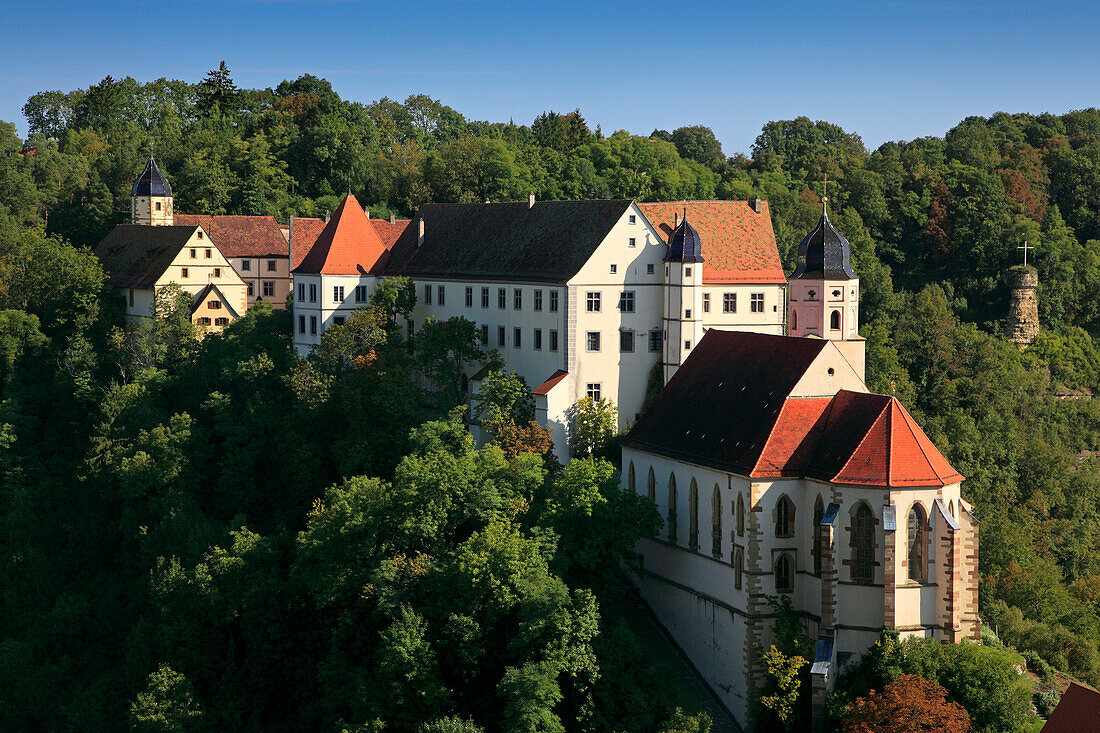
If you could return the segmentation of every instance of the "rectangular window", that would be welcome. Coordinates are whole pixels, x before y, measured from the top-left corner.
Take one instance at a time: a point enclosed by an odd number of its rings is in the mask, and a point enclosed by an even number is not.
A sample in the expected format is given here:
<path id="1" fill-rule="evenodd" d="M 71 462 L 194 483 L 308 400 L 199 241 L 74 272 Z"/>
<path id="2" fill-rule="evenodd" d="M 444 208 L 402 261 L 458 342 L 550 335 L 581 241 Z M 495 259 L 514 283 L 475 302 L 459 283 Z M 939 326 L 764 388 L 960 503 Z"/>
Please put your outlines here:
<path id="1" fill-rule="evenodd" d="M 213 271 L 213 277 L 218 278 L 222 277 L 221 276 L 221 268 L 214 268 Z"/>
<path id="2" fill-rule="evenodd" d="M 705 292 L 702 296 L 702 308 L 704 313 L 710 313 L 710 294 Z"/>
<path id="3" fill-rule="evenodd" d="M 542 329 L 534 329 L 534 339 L 533 346 L 535 350 L 542 350 Z"/>
<path id="4" fill-rule="evenodd" d="M 661 330 L 651 330 L 649 333 L 649 352 L 661 352 L 663 345 L 663 334 Z"/>
<path id="5" fill-rule="evenodd" d="M 498 288 L 498 309 L 506 309 L 506 288 Z"/>
<path id="6" fill-rule="evenodd" d="M 198 239 L 203 239 L 204 237 L 204 232 L 201 230 L 199 230 L 196 235 Z"/>
<path id="7" fill-rule="evenodd" d="M 590 331 L 586 333 L 586 350 L 592 352 L 599 352 L 601 347 L 600 338 L 601 334 L 597 331 Z"/>
<path id="8" fill-rule="evenodd" d="M 210 325 L 211 321 L 211 319 L 207 317 L 200 317 L 198 320 L 199 325 Z"/>
<path id="9" fill-rule="evenodd" d="M 625 313 L 631 313 L 635 312 L 635 295 L 634 291 L 624 291 L 620 294 L 619 309 Z"/>
<path id="10" fill-rule="evenodd" d="M 183 267 L 185 268 L 181 268 L 181 278 L 185 278 L 189 277 L 189 268 Z"/>
<path id="11" fill-rule="evenodd" d="M 267 271 L 272 272 L 276 271 L 276 260 L 267 260 Z"/>
<path id="12" fill-rule="evenodd" d="M 413 337 L 414 333 L 414 321 L 410 319 L 406 319 L 407 339 L 411 341 Z"/>
<path id="13" fill-rule="evenodd" d="M 225 317 L 219 317 L 214 319 L 214 324 L 217 326 L 227 326 L 229 318 Z"/>
<path id="14" fill-rule="evenodd" d="M 522 310 L 522 288 L 514 288 L 513 297 L 514 302 L 513 306 L 515 310 Z"/>
<path id="15" fill-rule="evenodd" d="M 636 247 L 636 238 L 632 237 L 628 239 L 628 246 L 634 248 L 632 247 Z"/>
<path id="16" fill-rule="evenodd" d="M 437 288 L 437 304 L 441 306 L 445 305 L 445 286 L 439 285 Z"/>
<path id="17" fill-rule="evenodd" d="M 518 327 L 514 328 L 513 341 L 513 347 L 517 349 L 521 348 L 521 341 L 522 329 Z"/>
<path id="18" fill-rule="evenodd" d="M 342 303 L 344 299 L 345 295 L 345 290 L 344 286 L 333 286 L 333 301 L 337 303 Z"/>
<path id="19" fill-rule="evenodd" d="M 684 349 L 685 351 L 690 350 L 691 346 L 691 341 L 689 340 L 685 340 L 684 343 Z"/>
<path id="20" fill-rule="evenodd" d="M 635 224 L 636 222 L 636 215 L 631 215 L 630 214 L 628 220 L 630 224 Z"/>
<path id="21" fill-rule="evenodd" d="M 736 313 L 736 293 L 723 293 L 723 313 Z"/>
<path id="22" fill-rule="evenodd" d="M 190 258 L 192 259 L 196 259 L 197 257 L 197 250 L 195 249 L 190 249 Z"/>
<path id="23" fill-rule="evenodd" d="M 221 301 L 215 300 L 211 300 L 208 304 L 208 308 L 214 310 L 222 309 L 222 305 Z"/>
<path id="24" fill-rule="evenodd" d="M 251 261 L 247 259 L 243 259 L 241 263 L 241 267 L 242 271 L 251 271 Z"/>
<path id="25" fill-rule="evenodd" d="M 274 281 L 262 281 L 262 291 L 264 297 L 273 297 L 275 294 L 275 285 Z"/>
<path id="26" fill-rule="evenodd" d="M 558 352 L 558 331 L 553 329 L 549 331 L 549 350 L 553 352 Z"/>
<path id="27" fill-rule="evenodd" d="M 623 353 L 633 353 L 635 349 L 634 346 L 634 331 L 629 330 L 620 331 L 620 351 Z"/>
<path id="28" fill-rule="evenodd" d="M 654 264 L 650 263 L 652 264 L 647 264 L 647 275 L 651 275 L 655 274 L 655 268 Z"/>
<path id="29" fill-rule="evenodd" d="M 205 251 L 205 258 L 209 259 L 212 255 L 212 251 L 210 248 L 206 248 Z M 201 238 L 201 233 L 200 236 Z"/>
<path id="30" fill-rule="evenodd" d="M 301 303 L 306 301 L 306 293 L 305 284 L 299 283 L 297 289 L 298 295 L 298 299 Z"/>
<path id="31" fill-rule="evenodd" d="M 156 211 L 161 211 L 162 209 L 162 202 L 158 201 L 156 202 L 155 203 L 155 207 Z"/>
<path id="32" fill-rule="evenodd" d="M 601 398 L 601 383 L 586 383 L 586 397 L 598 402 Z"/>
<path id="33" fill-rule="evenodd" d="M 692 275 L 692 267 L 688 266 L 686 267 L 685 268 L 685 277 L 690 278 Z"/>
<path id="34" fill-rule="evenodd" d="M 424 301 L 426 305 L 432 305 L 432 294 L 433 294 L 431 285 L 424 285 Z"/>
<path id="35" fill-rule="evenodd" d="M 247 296 L 251 298 L 254 294 L 254 284 L 251 280 L 246 283 L 247 289 Z"/>
<path id="36" fill-rule="evenodd" d="M 334 316 L 333 321 L 335 325 L 344 325 L 346 318 L 343 316 Z"/>
<path id="37" fill-rule="evenodd" d="M 313 303 L 317 301 L 317 284 L 309 284 L 309 302 Z"/>
<path id="38" fill-rule="evenodd" d="M 559 308 L 559 294 L 557 290 L 552 290 L 549 294 L 549 312 L 558 312 Z"/>
<path id="39" fill-rule="evenodd" d="M 543 305 L 543 291 L 539 289 L 534 290 L 533 304 L 533 308 L 535 312 L 542 311 Z"/>
<path id="40" fill-rule="evenodd" d="M 481 308 L 490 308 L 490 291 L 488 287 L 481 287 Z"/>
<path id="41" fill-rule="evenodd" d="M 611 264 L 610 267 L 610 274 L 617 274 L 617 264 Z"/>
<path id="42" fill-rule="evenodd" d="M 362 303 L 367 302 L 368 298 L 368 290 L 367 286 L 363 285 L 359 285 L 355 287 L 355 303 Z"/>
<path id="43" fill-rule="evenodd" d="M 467 286 L 465 289 L 465 308 L 472 308 L 473 304 L 473 287 Z"/>
<path id="44" fill-rule="evenodd" d="M 498 328 L 497 339 L 498 347 L 501 348 L 505 347 L 506 343 L 506 331 L 504 326 L 499 326 Z"/>
<path id="45" fill-rule="evenodd" d="M 691 319 L 692 317 L 692 310 L 690 309 L 685 309 L 685 319 Z"/>
<path id="46" fill-rule="evenodd" d="M 306 330 L 306 320 L 304 315 L 298 315 L 299 333 L 304 334 Z"/>
<path id="47" fill-rule="evenodd" d="M 750 296 L 750 311 L 754 313 L 764 313 L 764 293 L 752 293 Z"/>
<path id="48" fill-rule="evenodd" d="M 488 345 L 489 339 L 489 326 L 486 324 L 482 324 L 480 332 L 481 334 L 480 340 L 483 345 Z"/>
<path id="49" fill-rule="evenodd" d="M 317 316 L 310 316 L 310 335 L 317 335 Z"/>
<path id="50" fill-rule="evenodd" d="M 597 291 L 590 291 L 586 293 L 586 312 L 601 312 L 601 293 Z"/>

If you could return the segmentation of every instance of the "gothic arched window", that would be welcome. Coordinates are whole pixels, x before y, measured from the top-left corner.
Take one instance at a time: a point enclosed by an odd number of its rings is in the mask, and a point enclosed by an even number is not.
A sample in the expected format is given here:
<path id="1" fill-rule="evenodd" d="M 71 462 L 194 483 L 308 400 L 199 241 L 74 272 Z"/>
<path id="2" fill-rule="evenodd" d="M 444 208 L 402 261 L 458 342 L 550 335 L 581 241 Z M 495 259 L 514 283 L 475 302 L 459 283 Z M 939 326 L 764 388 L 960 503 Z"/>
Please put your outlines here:
<path id="1" fill-rule="evenodd" d="M 859 583 L 871 583 L 873 579 L 874 527 L 874 519 L 871 511 L 866 504 L 861 504 L 853 518 L 852 537 L 852 581 Z"/>
<path id="2" fill-rule="evenodd" d="M 830 315 L 830 328 L 833 330 L 839 330 L 841 326 L 840 325 L 841 315 L 839 310 L 833 310 Z"/>
<path id="3" fill-rule="evenodd" d="M 735 547 L 734 552 L 735 584 L 735 588 L 739 591 L 742 587 L 743 574 L 744 566 L 744 560 L 743 549 L 739 547 Z"/>
<path id="4" fill-rule="evenodd" d="M 776 506 L 776 512 L 775 535 L 782 538 L 788 537 L 792 537 L 794 533 L 794 520 L 795 510 L 793 504 L 788 497 L 784 495 L 779 500 Z"/>
<path id="5" fill-rule="evenodd" d="M 649 469 L 647 481 L 647 496 L 651 501 L 655 501 L 655 476 L 653 468 L 651 466 Z"/>
<path id="6" fill-rule="evenodd" d="M 793 331 L 797 329 L 797 310 L 792 310 L 791 314 L 791 318 L 790 329 Z"/>
<path id="7" fill-rule="evenodd" d="M 716 558 L 722 558 L 722 539 L 721 535 L 722 517 L 721 497 L 719 485 L 716 483 L 713 490 L 712 495 L 712 556 Z"/>
<path id="8" fill-rule="evenodd" d="M 824 507 L 822 497 L 818 496 L 815 503 L 813 519 L 813 544 L 811 549 L 814 559 L 814 573 L 820 575 L 822 571 L 822 554 L 823 530 L 821 526 L 821 521 L 824 515 Z"/>
<path id="9" fill-rule="evenodd" d="M 922 581 L 926 579 L 927 561 L 926 551 L 927 541 L 927 523 L 923 509 L 920 504 L 914 504 L 908 515 L 908 577 L 912 580 Z"/>
<path id="10" fill-rule="evenodd" d="M 668 505 L 667 510 L 668 540 L 673 543 L 677 542 L 677 489 L 675 475 L 670 473 L 668 488 Z"/>
<path id="11" fill-rule="evenodd" d="M 630 461 L 628 471 L 628 488 L 631 493 L 636 493 L 635 478 L 635 468 L 633 462 L 634 461 Z"/>
<path id="12" fill-rule="evenodd" d="M 694 550 L 697 550 L 699 546 L 698 509 L 698 488 L 696 480 L 692 478 L 689 488 L 689 547 Z"/>
<path id="13" fill-rule="evenodd" d="M 776 561 L 774 570 L 775 578 L 775 589 L 777 593 L 789 593 L 793 591 L 793 566 L 788 553 L 782 553 Z"/>
<path id="14" fill-rule="evenodd" d="M 745 509 L 743 495 L 739 492 L 737 501 L 736 518 L 736 529 L 738 536 L 744 536 L 745 516 Z"/>

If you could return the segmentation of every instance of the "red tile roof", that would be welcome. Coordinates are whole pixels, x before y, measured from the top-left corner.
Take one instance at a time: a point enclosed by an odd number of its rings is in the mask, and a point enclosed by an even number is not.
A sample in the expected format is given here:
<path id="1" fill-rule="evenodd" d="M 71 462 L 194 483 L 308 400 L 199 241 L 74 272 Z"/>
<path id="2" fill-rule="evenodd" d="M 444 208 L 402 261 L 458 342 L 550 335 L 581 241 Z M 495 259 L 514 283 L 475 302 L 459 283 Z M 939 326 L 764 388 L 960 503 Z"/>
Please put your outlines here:
<path id="1" fill-rule="evenodd" d="M 1043 733 L 1084 733 L 1090 731 L 1100 731 L 1100 693 L 1077 683 L 1071 682 L 1051 716 L 1043 728 Z"/>
<path id="2" fill-rule="evenodd" d="M 791 391 L 829 343 L 825 340 L 711 330 L 705 336 L 625 439 L 623 445 L 755 478 L 809 476 L 834 483 L 889 487 L 944 486 L 964 479 L 951 467 L 895 397 L 842 390 L 832 397 L 818 398 L 789 397 Z"/>
<path id="3" fill-rule="evenodd" d="M 271 216 L 203 215 L 175 214 L 174 223 L 178 225 L 201 226 L 226 258 L 267 257 L 285 257 L 289 256 L 289 246 L 277 221 Z"/>
<path id="4" fill-rule="evenodd" d="M 640 203 L 639 207 L 667 241 L 674 228 L 674 218 L 678 212 L 682 217 L 686 208 L 688 221 L 698 232 L 702 240 L 702 250 L 704 259 L 703 282 L 722 283 L 770 283 L 781 284 L 786 282 L 778 251 L 767 202 L 761 202 L 761 210 L 758 215 L 746 201 L 683 201 L 678 202 Z"/>
<path id="5" fill-rule="evenodd" d="M 537 387 L 532 392 L 533 395 L 546 395 L 558 384 L 568 376 L 568 372 L 561 370 L 557 370 L 554 374 Z"/>
<path id="6" fill-rule="evenodd" d="M 320 218 L 294 217 L 290 221 L 292 249 L 291 270 L 295 269 L 304 259 L 326 226 L 325 220 Z M 393 222 L 380 219 L 368 219 L 388 251 L 393 245 L 410 222 L 410 219 L 398 219 Z"/>
<path id="7" fill-rule="evenodd" d="M 354 196 L 347 195 L 294 272 L 312 274 L 379 274 L 388 258 L 388 251 L 375 229 Z"/>

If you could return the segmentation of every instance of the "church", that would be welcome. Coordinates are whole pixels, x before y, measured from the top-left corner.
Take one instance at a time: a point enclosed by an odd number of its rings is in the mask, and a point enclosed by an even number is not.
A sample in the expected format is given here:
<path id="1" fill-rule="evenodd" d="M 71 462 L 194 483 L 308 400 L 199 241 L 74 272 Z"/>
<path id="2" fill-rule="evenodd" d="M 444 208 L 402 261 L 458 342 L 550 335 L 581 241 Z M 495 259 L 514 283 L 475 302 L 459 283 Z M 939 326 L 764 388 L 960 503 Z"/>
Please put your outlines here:
<path id="1" fill-rule="evenodd" d="M 640 540 L 629 571 L 647 604 L 738 723 L 748 728 L 753 696 L 765 679 L 761 656 L 774 640 L 775 600 L 786 597 L 816 646 L 811 672 L 815 710 L 820 711 L 838 673 L 875 643 L 882 627 L 946 642 L 980 641 L 978 609 L 978 525 L 971 506 L 959 495 L 963 477 L 951 467 L 896 398 L 869 393 L 864 381 L 863 342 L 856 332 L 858 280 L 851 268 L 848 241 L 833 227 L 824 208 L 819 225 L 802 241 L 789 286 L 789 336 L 709 329 L 623 441 L 621 486 L 655 501 L 665 521 L 660 537 Z M 706 240 L 692 247 L 690 256 L 671 247 L 669 260 L 706 261 Z"/>

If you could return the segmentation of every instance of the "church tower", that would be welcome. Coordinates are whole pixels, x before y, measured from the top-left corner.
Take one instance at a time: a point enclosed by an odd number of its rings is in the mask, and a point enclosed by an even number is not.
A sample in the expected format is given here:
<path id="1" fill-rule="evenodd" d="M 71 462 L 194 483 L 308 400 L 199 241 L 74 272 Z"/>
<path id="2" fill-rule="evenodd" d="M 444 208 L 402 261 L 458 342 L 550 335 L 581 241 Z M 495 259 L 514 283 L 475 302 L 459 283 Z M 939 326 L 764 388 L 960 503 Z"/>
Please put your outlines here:
<path id="1" fill-rule="evenodd" d="M 170 184 L 160 171 L 151 156 L 145 169 L 133 184 L 131 198 L 132 224 L 167 226 L 173 225 L 173 198 Z"/>
<path id="2" fill-rule="evenodd" d="M 788 334 L 792 336 L 815 336 L 834 341 L 859 375 L 865 379 L 865 340 L 858 334 L 858 315 L 859 281 L 851 266 L 849 242 L 832 226 L 827 213 L 827 199 L 822 200 L 823 209 L 819 225 L 804 238 L 799 247 L 796 269 L 788 279 Z"/>
<path id="3" fill-rule="evenodd" d="M 683 221 L 679 222 L 669 238 L 669 249 L 665 259 L 664 304 L 664 379 L 667 383 L 703 336 L 702 309 L 703 258 L 701 241 L 697 230 L 687 222 L 686 212 Z"/>

